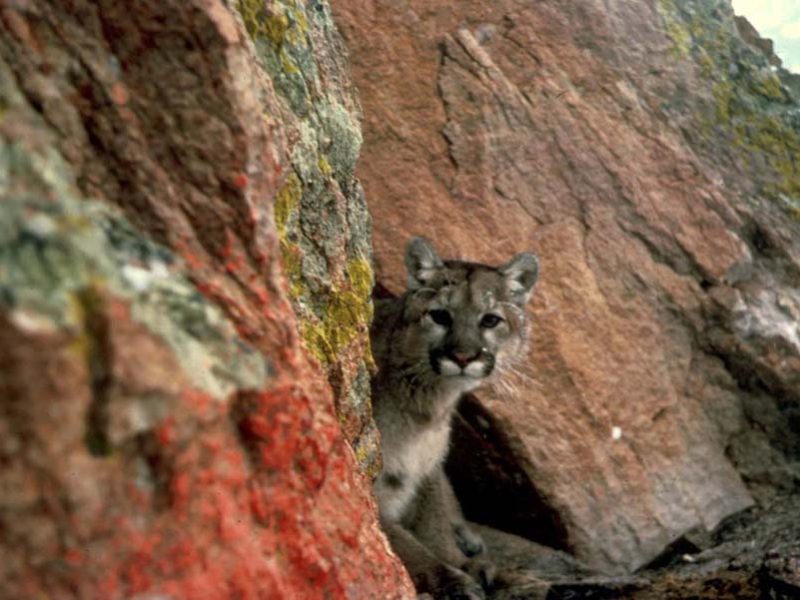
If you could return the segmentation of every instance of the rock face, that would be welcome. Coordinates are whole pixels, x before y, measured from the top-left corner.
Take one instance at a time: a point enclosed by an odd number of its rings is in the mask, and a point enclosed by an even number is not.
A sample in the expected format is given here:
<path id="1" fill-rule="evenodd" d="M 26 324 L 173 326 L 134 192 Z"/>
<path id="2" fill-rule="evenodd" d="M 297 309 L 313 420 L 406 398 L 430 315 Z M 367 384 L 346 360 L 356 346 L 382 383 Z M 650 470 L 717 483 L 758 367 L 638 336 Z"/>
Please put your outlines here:
<path id="1" fill-rule="evenodd" d="M 535 316 L 531 354 L 522 358 L 515 393 L 484 393 L 485 416 L 474 406 L 464 414 L 464 431 L 457 439 L 474 441 L 454 448 L 452 465 L 469 517 L 570 550 L 593 567 L 614 573 L 644 566 L 689 529 L 713 529 L 720 520 L 783 488 L 795 489 L 800 473 L 800 339 L 797 326 L 800 307 L 800 149 L 797 118 L 797 83 L 788 73 L 770 68 L 770 57 L 740 37 L 729 2 L 723 0 L 537 3 L 411 0 L 389 3 L 366 0 L 333 0 L 334 14 L 347 42 L 365 113 L 364 144 L 359 170 L 373 218 L 376 268 L 379 281 L 395 292 L 403 288 L 402 246 L 412 233 L 433 238 L 442 255 L 492 262 L 524 249 L 539 253 L 543 273 L 531 308 Z M 508 493 L 489 494 L 485 476 L 496 477 L 496 490 L 522 489 L 532 504 L 529 516 Z M 483 468 L 493 454 L 505 459 Z"/>
<path id="2" fill-rule="evenodd" d="M 800 475 L 800 125 L 797 120 L 800 79 L 781 70 L 770 46 L 733 13 L 727 0 L 570 1 L 555 3 L 333 0 L 352 57 L 366 120 L 362 149 L 361 109 L 328 4 L 320 0 L 9 1 L 0 7 L 0 595 L 16 598 L 411 598 L 411 584 L 378 528 L 368 477 L 380 463 L 368 399 L 371 264 L 369 207 L 375 217 L 375 258 L 381 282 L 398 292 L 403 282 L 402 248 L 411 233 L 432 236 L 442 254 L 493 262 L 526 248 L 538 252 L 542 263 L 532 347 L 511 387 L 465 402 L 458 420 L 450 470 L 469 517 L 571 552 L 597 570 L 633 571 L 754 503 L 797 488 Z M 778 518 L 768 529 L 791 537 L 763 540 L 748 559 L 762 590 L 796 589 L 796 535 Z M 566 578 L 595 576 L 571 558 L 517 542 L 522 570 L 560 569 Z M 710 551 L 687 579 L 707 585 L 706 575 L 739 553 L 736 545 Z M 652 584 L 679 598 L 686 589 L 653 575 Z M 639 589 L 640 582 L 621 578 L 617 589 Z"/>
<path id="3" fill-rule="evenodd" d="M 379 530 L 367 479 L 358 472 L 376 461 L 366 390 L 371 281 L 369 221 L 353 171 L 360 141 L 358 110 L 327 4 L 201 0 L 137 2 L 32 1 L 6 2 L 0 10 L 0 493 L 0 586 L 3 598 L 406 598 L 414 595 L 409 580 Z M 345 433 L 334 413 L 337 404 Z"/>
<path id="4" fill-rule="evenodd" d="M 505 574 L 490 596 L 491 600 L 555 600 L 559 598 L 624 598 L 628 600 L 683 600 L 687 598 L 715 600 L 756 600 L 767 598 L 794 600 L 800 595 L 800 497 L 796 495 L 772 498 L 765 506 L 745 511 L 727 520 L 712 534 L 696 531 L 672 546 L 649 568 L 638 572 L 633 576 L 599 576 L 583 567 L 567 554 L 543 547 L 533 542 L 489 528 L 480 529 L 492 553 L 513 575 Z"/>

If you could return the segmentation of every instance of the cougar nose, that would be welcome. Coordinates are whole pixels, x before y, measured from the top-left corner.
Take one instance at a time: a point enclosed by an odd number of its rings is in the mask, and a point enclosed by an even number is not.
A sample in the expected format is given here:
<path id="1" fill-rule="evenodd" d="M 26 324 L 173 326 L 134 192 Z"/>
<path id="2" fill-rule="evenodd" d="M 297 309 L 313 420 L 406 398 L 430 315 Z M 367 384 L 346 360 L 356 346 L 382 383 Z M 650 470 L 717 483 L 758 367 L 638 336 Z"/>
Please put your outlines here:
<path id="1" fill-rule="evenodd" d="M 457 364 L 462 368 L 466 366 L 473 360 L 478 357 L 478 354 L 467 353 L 463 352 L 453 352 L 452 357 Z"/>

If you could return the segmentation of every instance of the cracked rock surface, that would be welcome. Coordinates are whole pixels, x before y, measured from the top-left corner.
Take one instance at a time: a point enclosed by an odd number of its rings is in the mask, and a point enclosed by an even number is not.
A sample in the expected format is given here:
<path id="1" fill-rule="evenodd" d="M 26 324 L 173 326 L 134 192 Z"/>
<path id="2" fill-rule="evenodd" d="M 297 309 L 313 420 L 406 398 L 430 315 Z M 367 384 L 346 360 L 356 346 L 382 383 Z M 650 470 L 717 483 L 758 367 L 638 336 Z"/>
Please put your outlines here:
<path id="1" fill-rule="evenodd" d="M 625 599 L 636 600 L 684 600 L 688 598 L 715 600 L 754 600 L 766 598 L 790 600 L 800 596 L 800 500 L 797 495 L 778 495 L 761 507 L 749 509 L 726 520 L 713 532 L 693 531 L 677 540 L 654 562 L 632 575 L 611 576 L 591 570 L 567 554 L 491 528 L 480 527 L 480 531 L 501 567 L 495 587 L 488 596 L 492 600 Z"/>
<path id="2" fill-rule="evenodd" d="M 712 530 L 726 518 L 781 491 L 796 491 L 800 472 L 800 355 L 797 314 L 800 298 L 798 78 L 784 71 L 734 16 L 727 0 L 526 3 L 514 1 L 333 0 L 334 15 L 347 42 L 365 116 L 363 154 L 358 168 L 373 218 L 377 279 L 395 292 L 403 287 L 402 247 L 410 235 L 428 235 L 443 255 L 494 263 L 522 250 L 534 250 L 541 259 L 541 277 L 531 305 L 534 318 L 530 354 L 520 358 L 519 374 L 510 391 L 484 391 L 462 414 L 449 467 L 470 518 L 569 551 L 600 573 L 629 573 L 650 563 L 686 531 Z"/>

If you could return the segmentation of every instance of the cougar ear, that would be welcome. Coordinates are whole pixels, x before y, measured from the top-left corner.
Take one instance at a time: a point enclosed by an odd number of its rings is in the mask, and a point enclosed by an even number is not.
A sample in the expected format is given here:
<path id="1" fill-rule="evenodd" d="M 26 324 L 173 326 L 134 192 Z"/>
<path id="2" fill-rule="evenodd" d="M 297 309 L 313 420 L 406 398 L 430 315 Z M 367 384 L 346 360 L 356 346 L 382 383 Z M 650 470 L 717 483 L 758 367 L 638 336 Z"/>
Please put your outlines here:
<path id="1" fill-rule="evenodd" d="M 538 259 L 532 253 L 521 253 L 512 258 L 509 262 L 498 269 L 505 279 L 507 289 L 512 301 L 516 304 L 521 307 L 525 305 L 530 297 L 533 288 L 538 278 L 539 268 Z"/>
<path id="2" fill-rule="evenodd" d="M 413 290 L 428 286 L 438 270 L 444 266 L 429 240 L 423 237 L 414 237 L 409 242 L 406 249 L 405 258 L 405 262 L 408 273 L 408 289 Z"/>

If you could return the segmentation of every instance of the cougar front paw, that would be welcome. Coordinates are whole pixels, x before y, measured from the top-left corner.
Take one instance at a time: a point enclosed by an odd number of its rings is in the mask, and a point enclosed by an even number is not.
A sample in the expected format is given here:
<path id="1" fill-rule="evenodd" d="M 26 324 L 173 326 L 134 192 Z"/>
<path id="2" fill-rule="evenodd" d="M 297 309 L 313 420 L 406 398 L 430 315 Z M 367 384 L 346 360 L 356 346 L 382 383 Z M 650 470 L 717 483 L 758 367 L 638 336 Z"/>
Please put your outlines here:
<path id="1" fill-rule="evenodd" d="M 473 531 L 465 523 L 458 523 L 453 526 L 453 529 L 456 541 L 458 547 L 465 556 L 470 557 L 478 555 L 483 553 L 485 549 L 485 545 L 481 536 Z"/>
<path id="2" fill-rule="evenodd" d="M 483 556 L 477 556 L 468 560 L 461 568 L 481 585 L 483 589 L 488 591 L 493 588 L 497 571 L 495 564 L 490 560 Z"/>
<path id="3" fill-rule="evenodd" d="M 436 589 L 431 592 L 436 599 L 457 600 L 485 600 L 485 595 L 482 587 L 478 582 L 465 572 L 455 568 L 444 565 L 438 570 L 436 577 Z"/>

